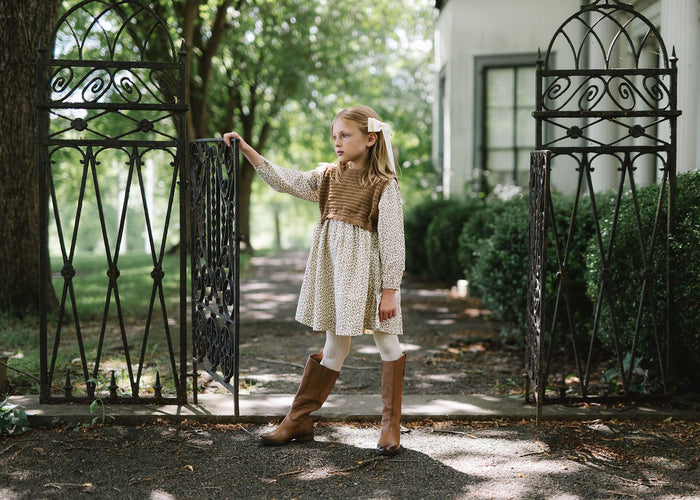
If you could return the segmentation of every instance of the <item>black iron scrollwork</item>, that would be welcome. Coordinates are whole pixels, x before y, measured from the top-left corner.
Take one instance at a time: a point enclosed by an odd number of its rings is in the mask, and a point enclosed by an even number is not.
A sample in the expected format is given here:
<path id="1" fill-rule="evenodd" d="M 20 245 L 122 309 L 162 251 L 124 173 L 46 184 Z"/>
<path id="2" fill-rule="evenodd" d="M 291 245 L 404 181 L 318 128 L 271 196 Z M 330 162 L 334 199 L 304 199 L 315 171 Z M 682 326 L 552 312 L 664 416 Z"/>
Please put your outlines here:
<path id="1" fill-rule="evenodd" d="M 159 402 L 170 400 L 186 403 L 187 321 L 184 303 L 180 308 L 180 338 L 176 340 L 172 325 L 178 323 L 165 301 L 164 277 L 178 268 L 165 265 L 164 255 L 180 186 L 185 185 L 185 81 L 184 50 L 176 51 L 167 24 L 139 0 L 83 0 L 68 10 L 59 20 L 50 36 L 53 53 L 41 49 L 37 61 L 37 105 L 39 112 L 39 141 L 40 197 L 51 200 L 51 207 L 40 206 L 40 227 L 53 226 L 63 262 L 63 289 L 60 300 L 59 318 L 50 343 L 47 311 L 43 311 L 41 325 L 42 361 L 41 400 L 48 403 L 67 401 L 90 403 L 98 387 L 93 381 L 105 374 L 100 372 L 108 332 L 116 331 L 125 360 L 125 381 L 132 393 L 119 394 L 114 373 L 109 389 L 109 402 Z M 125 279 L 120 268 L 120 253 L 126 238 L 126 222 L 130 196 L 137 200 L 142 200 L 139 217 L 143 219 L 145 248 L 152 260 L 152 270 L 145 273 L 150 282 L 150 302 L 138 315 L 143 318 L 141 349 L 135 348 L 137 334 L 124 313 L 120 288 Z M 107 266 L 100 339 L 94 359 L 85 344 L 81 312 L 76 297 L 76 247 L 84 225 L 93 224 Z M 156 335 L 169 352 L 169 366 L 160 368 L 174 390 L 165 391 L 158 370 L 152 396 L 143 396 L 142 377 L 149 343 Z M 68 330 L 74 333 L 79 352 L 79 368 L 83 381 L 66 372 L 66 387 L 62 399 L 50 392 Z M 163 166 L 163 218 L 154 229 L 152 208 L 148 205 L 142 169 L 147 161 Z M 48 290 L 49 237 L 42 233 L 42 290 Z M 76 185 L 77 209 L 56 192 L 60 182 Z M 119 187 L 122 199 L 114 204 L 112 187 L 103 179 L 124 174 L 124 185 Z M 180 230 L 187 235 L 186 204 L 180 201 Z M 186 287 L 186 276 L 180 272 L 181 301 Z M 73 392 L 72 383 L 81 384 L 86 397 Z M 118 205 L 119 219 L 115 225 L 112 205 Z M 180 256 L 181 269 L 187 257 L 184 244 Z"/>
<path id="2" fill-rule="evenodd" d="M 192 142 L 190 152 L 190 181 L 193 231 L 192 246 L 193 356 L 212 376 L 226 386 L 234 395 L 235 408 L 238 412 L 238 355 L 239 263 L 240 239 L 237 227 L 239 192 L 237 143 L 228 148 L 221 139 L 205 139 Z"/>
<path id="3" fill-rule="evenodd" d="M 544 55 L 538 60 L 536 110 L 533 114 L 537 123 L 536 151 L 531 159 L 530 206 L 530 259 L 528 299 L 528 378 L 534 392 L 539 414 L 553 353 L 564 347 L 556 342 L 567 342 L 578 381 L 556 395 L 570 399 L 574 391 L 584 400 L 597 393 L 601 397 L 610 397 L 608 381 L 593 381 L 596 342 L 600 335 L 600 323 L 604 320 L 614 348 L 614 363 L 623 396 L 630 396 L 633 363 L 623 361 L 634 357 L 641 338 L 653 339 L 657 346 L 657 359 L 646 360 L 660 376 L 656 384 L 657 393 L 666 393 L 667 353 L 662 352 L 668 341 L 661 333 L 670 331 L 670 315 L 656 310 L 653 296 L 669 277 L 652 277 L 647 264 L 658 249 L 651 246 L 667 244 L 671 235 L 663 230 L 672 227 L 673 187 L 668 186 L 675 180 L 675 150 L 676 122 L 680 112 L 675 108 L 677 71 L 675 54 L 670 57 L 656 27 L 630 5 L 616 0 L 598 0 L 585 5 L 556 30 Z M 600 274 L 595 292 L 593 318 L 575 319 L 583 316 L 571 299 L 570 272 L 581 262 L 572 262 L 570 250 L 574 242 L 573 235 L 585 209 L 592 223 L 595 242 L 595 256 L 600 262 Z M 639 244 L 638 290 L 622 290 L 611 278 L 620 264 L 613 259 L 619 217 L 623 206 L 632 206 Z M 557 214 L 551 201 L 547 179 L 549 168 L 559 168 L 560 161 L 578 171 L 571 214 Z M 642 226 L 637 199 L 637 180 L 640 163 L 655 177 L 660 186 L 656 219 Z M 597 190 L 593 178 L 599 171 L 617 180 L 617 189 L 613 195 L 613 213 L 603 220 L 596 201 Z M 624 332 L 617 311 L 623 302 L 634 304 L 638 321 Z M 545 308 L 545 282 L 555 285 L 546 303 L 552 307 Z M 569 221 L 569 227 L 562 230 L 554 221 L 559 218 Z M 647 374 L 644 380 L 645 387 L 651 386 Z"/>

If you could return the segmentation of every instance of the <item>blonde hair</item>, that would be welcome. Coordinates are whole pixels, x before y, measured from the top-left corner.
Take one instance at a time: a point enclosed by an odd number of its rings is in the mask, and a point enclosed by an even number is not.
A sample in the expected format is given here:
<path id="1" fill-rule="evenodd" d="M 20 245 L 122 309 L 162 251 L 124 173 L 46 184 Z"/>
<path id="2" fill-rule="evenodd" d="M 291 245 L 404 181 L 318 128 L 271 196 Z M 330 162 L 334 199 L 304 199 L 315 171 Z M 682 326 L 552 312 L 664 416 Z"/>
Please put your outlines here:
<path id="1" fill-rule="evenodd" d="M 393 155 L 393 151 L 388 151 L 383 136 L 384 131 L 374 132 L 377 136 L 377 140 L 369 149 L 368 164 L 361 179 L 362 186 L 367 183 L 375 184 L 381 181 L 391 179 L 396 177 L 396 173 L 392 170 L 389 155 Z M 358 105 L 341 110 L 335 117 L 331 125 L 331 138 L 333 133 L 333 126 L 338 119 L 352 123 L 359 128 L 360 131 L 366 135 L 370 133 L 368 130 L 368 119 L 373 118 L 380 120 L 379 116 L 374 109 L 368 106 Z M 337 167 L 333 173 L 333 179 L 338 180 L 341 170 L 340 162 L 336 161 L 333 165 Z"/>

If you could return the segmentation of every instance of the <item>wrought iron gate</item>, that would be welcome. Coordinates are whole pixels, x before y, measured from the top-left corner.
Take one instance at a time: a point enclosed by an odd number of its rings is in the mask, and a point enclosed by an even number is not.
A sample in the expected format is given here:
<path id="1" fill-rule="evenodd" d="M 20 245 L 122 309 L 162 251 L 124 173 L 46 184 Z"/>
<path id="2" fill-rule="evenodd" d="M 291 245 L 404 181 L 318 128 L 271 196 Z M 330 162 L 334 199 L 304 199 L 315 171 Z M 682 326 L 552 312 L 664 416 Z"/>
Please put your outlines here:
<path id="1" fill-rule="evenodd" d="M 231 147 L 227 147 L 221 139 L 203 139 L 191 142 L 190 159 L 190 185 L 192 205 L 192 333 L 194 388 L 194 402 L 197 403 L 197 368 L 198 362 L 214 378 L 233 394 L 235 415 L 239 415 L 238 375 L 239 371 L 239 330 L 240 234 L 238 225 L 239 195 L 238 141 L 234 141 Z"/>
<path id="2" fill-rule="evenodd" d="M 662 395 L 668 394 L 669 353 L 672 328 L 672 262 L 669 245 L 673 224 L 676 162 L 675 149 L 677 111 L 676 104 L 676 56 L 670 56 L 654 25 L 629 5 L 616 0 L 598 0 L 584 6 L 557 29 L 537 68 L 536 149 L 531 159 L 530 248 L 528 346 L 528 377 L 536 400 L 538 420 L 544 401 Z M 598 285 L 592 298 L 592 318 L 582 314 L 571 291 L 575 268 L 583 267 L 571 257 L 575 231 L 580 229 L 584 215 L 591 222 L 596 244 L 590 252 L 600 264 Z M 635 289 L 618 289 L 610 278 L 622 269 L 617 246 L 623 205 L 634 224 L 640 261 L 630 274 Z M 567 345 L 573 359 L 576 384 L 563 386 L 553 396 L 546 391 L 554 354 Z M 576 171 L 575 196 L 571 213 L 556 213 L 550 186 L 552 175 L 572 177 Z M 611 394 L 605 372 L 595 376 L 597 345 L 604 333 L 615 354 L 611 369 L 617 372 L 618 392 Z M 640 214 L 638 192 L 644 173 L 648 182 L 660 185 L 653 222 L 646 224 Z M 646 374 L 635 359 L 641 341 L 655 344 L 656 359 L 646 360 Z M 618 190 L 610 195 L 610 203 L 596 187 L 596 176 L 605 176 L 616 181 Z M 666 260 L 659 274 L 653 262 L 659 254 Z M 609 202 L 612 215 L 605 220 L 600 205 Z M 563 215 L 569 221 L 563 229 L 555 220 Z M 627 319 L 621 311 L 634 308 L 634 317 Z M 665 297 L 664 308 L 658 309 L 656 297 Z M 552 297 L 547 297 L 548 282 L 552 282 Z"/>
<path id="3" fill-rule="evenodd" d="M 186 202 L 179 189 L 186 181 L 185 84 L 184 50 L 176 51 L 167 24 L 139 0 L 85 0 L 64 13 L 50 37 L 53 54 L 41 49 L 37 61 L 37 102 L 39 118 L 39 157 L 40 199 L 50 201 L 40 205 L 40 222 L 42 229 L 41 282 L 41 403 L 92 402 L 98 393 L 107 402 L 171 402 L 186 403 L 187 329 L 186 245 L 180 245 L 175 258 L 166 257 L 169 250 L 178 248 L 178 236 L 187 234 Z M 57 317 L 47 311 L 50 244 L 62 281 L 57 285 L 60 307 Z M 148 256 L 146 267 L 124 275 L 122 262 L 131 256 L 127 246 L 136 226 L 143 248 L 138 253 Z M 124 292 L 129 285 L 143 291 L 147 303 L 129 303 Z M 95 259 L 103 279 L 87 281 L 88 270 Z M 154 354 L 167 351 L 167 361 L 152 369 Z M 121 353 L 126 363 L 113 364 L 108 354 Z M 86 311 L 90 301 L 96 305 L 91 312 Z"/>

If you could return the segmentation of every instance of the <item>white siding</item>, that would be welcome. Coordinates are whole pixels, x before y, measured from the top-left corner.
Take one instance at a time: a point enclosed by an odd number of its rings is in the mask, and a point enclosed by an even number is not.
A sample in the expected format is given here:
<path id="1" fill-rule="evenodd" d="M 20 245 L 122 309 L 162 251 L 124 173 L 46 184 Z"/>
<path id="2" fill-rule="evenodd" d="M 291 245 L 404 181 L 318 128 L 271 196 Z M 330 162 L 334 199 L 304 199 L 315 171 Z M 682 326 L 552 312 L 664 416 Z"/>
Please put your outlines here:
<path id="1" fill-rule="evenodd" d="M 439 129 L 444 135 L 442 164 L 443 172 L 443 188 L 447 196 L 461 193 L 472 178 L 474 165 L 475 111 L 475 58 L 482 56 L 507 55 L 533 53 L 540 49 L 545 52 L 555 30 L 580 9 L 582 0 L 447 0 L 436 22 L 435 44 L 436 50 L 436 69 L 445 76 L 444 96 L 439 95 L 440 82 L 436 79 L 434 159 L 439 166 L 440 138 Z M 628 0 L 635 4 L 636 8 L 658 26 L 669 51 L 675 44 L 679 62 L 679 106 L 683 114 L 678 123 L 679 157 L 678 168 L 679 172 L 700 168 L 700 70 L 700 0 Z M 567 192 L 570 183 L 566 176 L 557 176 L 552 180 L 556 187 Z M 441 97 L 444 103 L 443 116 L 439 113 Z"/>

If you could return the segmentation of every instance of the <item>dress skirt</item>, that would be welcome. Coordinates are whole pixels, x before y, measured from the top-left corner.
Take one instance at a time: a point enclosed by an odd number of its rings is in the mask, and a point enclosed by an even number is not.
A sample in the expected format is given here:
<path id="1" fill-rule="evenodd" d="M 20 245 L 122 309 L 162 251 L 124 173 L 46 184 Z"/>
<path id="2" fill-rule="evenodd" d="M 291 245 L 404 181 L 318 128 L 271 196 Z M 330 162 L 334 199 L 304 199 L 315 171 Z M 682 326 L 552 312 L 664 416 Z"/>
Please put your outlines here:
<path id="1" fill-rule="evenodd" d="M 400 289 L 396 291 L 397 315 L 393 318 L 380 323 L 378 311 L 382 292 L 381 269 L 378 234 L 336 219 L 328 219 L 317 224 L 314 230 L 311 247 L 296 313 L 296 320 L 318 331 L 331 331 L 338 335 L 355 336 L 379 331 L 390 334 L 402 334 L 402 322 Z"/>

